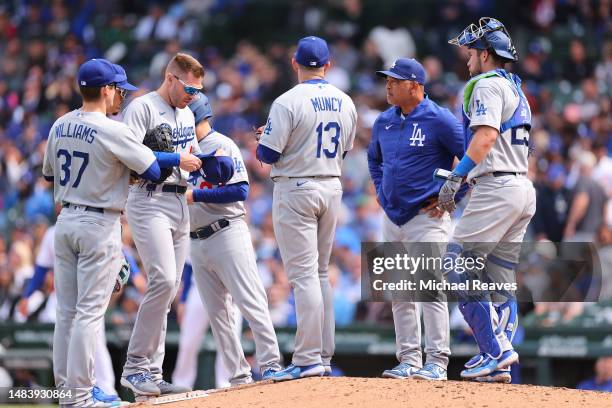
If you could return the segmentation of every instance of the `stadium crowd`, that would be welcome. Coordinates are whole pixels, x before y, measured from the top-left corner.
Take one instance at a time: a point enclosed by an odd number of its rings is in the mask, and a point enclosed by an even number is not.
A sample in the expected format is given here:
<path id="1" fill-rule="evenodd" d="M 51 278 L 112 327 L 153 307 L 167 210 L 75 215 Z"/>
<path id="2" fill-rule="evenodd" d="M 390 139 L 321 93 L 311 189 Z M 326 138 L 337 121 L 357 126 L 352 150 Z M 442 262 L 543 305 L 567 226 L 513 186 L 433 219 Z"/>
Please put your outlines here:
<path id="1" fill-rule="evenodd" d="M 129 79 L 140 87 L 127 100 L 157 88 L 168 59 L 181 49 L 197 57 L 206 68 L 205 89 L 214 110 L 213 127 L 235 140 L 242 150 L 250 176 L 250 193 L 247 203 L 249 223 L 275 326 L 295 325 L 291 291 L 277 249 L 271 220 L 272 190 L 268 166 L 256 161 L 253 128 L 264 123 L 270 103 L 296 81 L 289 65 L 294 40 L 307 33 L 320 35 L 330 42 L 334 66 L 326 79 L 352 95 L 360 114 L 356 143 L 344 162 L 343 214 L 336 235 L 330 278 L 334 290 L 337 326 L 360 322 L 392 321 L 389 306 L 360 303 L 360 242 L 380 240 L 381 214 L 368 173 L 366 154 L 372 123 L 386 106 L 384 83 L 373 74 L 399 57 L 415 57 L 424 63 L 428 76 L 427 95 L 460 115 L 461 90 L 468 74 L 462 51 L 445 43 L 477 16 L 495 13 L 489 2 L 438 1 L 440 7 L 424 17 L 428 24 L 409 24 L 391 13 L 388 20 L 370 12 L 375 2 L 355 0 L 334 1 L 331 5 L 305 6 L 303 2 L 287 2 L 285 22 L 265 29 L 272 39 L 257 36 L 257 23 L 250 32 L 231 21 L 245 22 L 256 3 L 246 0 L 224 0 L 168 2 L 73 1 L 14 1 L 0 5 L 0 234 L 0 320 L 52 320 L 48 310 L 54 281 L 49 276 L 24 317 L 19 299 L 34 270 L 35 256 L 44 234 L 56 217 L 51 185 L 41 177 L 41 163 L 49 129 L 56 118 L 80 105 L 74 76 L 79 65 L 88 58 L 103 56 L 126 67 Z M 556 2 L 532 0 L 526 10 L 500 17 L 513 33 L 521 59 L 511 70 L 520 75 L 533 112 L 531 139 L 533 154 L 530 175 L 538 191 L 538 209 L 527 235 L 529 240 L 594 242 L 598 247 L 604 275 L 599 300 L 612 300 L 612 141 L 610 125 L 612 78 L 612 41 L 609 36 L 611 22 L 607 2 Z M 132 322 L 146 281 L 140 277 L 114 301 L 108 317 L 117 324 Z M 536 302 L 535 313 L 547 317 L 537 321 L 547 325 L 569 322 L 584 311 L 584 303 L 549 304 Z M 528 266 L 522 283 L 537 297 L 547 285 L 546 274 L 535 262 Z M 137 260 L 137 253 L 126 227 L 125 250 Z M 222 21 L 229 25 L 227 39 L 214 30 Z M 243 34 L 233 43 L 234 29 Z"/>

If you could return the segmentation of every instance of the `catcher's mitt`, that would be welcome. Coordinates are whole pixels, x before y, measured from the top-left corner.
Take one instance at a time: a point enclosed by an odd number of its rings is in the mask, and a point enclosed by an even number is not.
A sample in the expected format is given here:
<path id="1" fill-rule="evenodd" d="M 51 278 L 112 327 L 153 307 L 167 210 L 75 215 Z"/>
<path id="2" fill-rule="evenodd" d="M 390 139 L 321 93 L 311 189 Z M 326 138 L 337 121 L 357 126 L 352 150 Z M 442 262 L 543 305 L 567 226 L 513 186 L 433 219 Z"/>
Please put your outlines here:
<path id="1" fill-rule="evenodd" d="M 172 141 L 172 129 L 168 124 L 163 123 L 147 131 L 143 140 L 143 144 L 155 152 L 165 152 L 167 153 L 174 152 L 174 147 Z M 167 168 L 161 168 L 161 173 L 160 178 L 154 182 L 161 185 L 172 173 L 174 168 L 172 166 Z"/>

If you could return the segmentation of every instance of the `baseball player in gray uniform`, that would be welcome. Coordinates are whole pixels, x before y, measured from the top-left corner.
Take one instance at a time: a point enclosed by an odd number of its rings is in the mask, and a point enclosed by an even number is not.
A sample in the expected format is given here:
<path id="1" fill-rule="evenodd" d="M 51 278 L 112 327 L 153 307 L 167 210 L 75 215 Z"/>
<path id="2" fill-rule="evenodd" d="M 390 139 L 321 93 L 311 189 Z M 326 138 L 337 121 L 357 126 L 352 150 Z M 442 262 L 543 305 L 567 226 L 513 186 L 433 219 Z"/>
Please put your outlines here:
<path id="1" fill-rule="evenodd" d="M 147 288 L 136 318 L 120 383 L 132 390 L 137 398 L 190 391 L 185 387 L 176 387 L 162 378 L 162 366 L 165 350 L 167 315 L 180 283 L 182 270 L 187 256 L 189 241 L 189 216 L 185 194 L 189 173 L 200 168 L 201 160 L 192 153 L 200 153 L 195 134 L 194 114 L 187 107 L 202 87 L 204 69 L 198 61 L 189 55 L 179 53 L 172 58 L 166 68 L 164 81 L 158 89 L 133 100 L 125 110 L 124 121 L 134 132 L 138 140 L 142 141 L 147 131 L 161 124 L 167 124 L 172 130 L 172 139 L 176 153 L 163 154 L 164 165 L 175 166 L 171 175 L 161 184 L 142 182 L 131 186 L 127 204 L 127 219 L 147 276 Z"/>
<path id="2" fill-rule="evenodd" d="M 93 358 L 104 315 L 122 262 L 120 233 L 120 214 L 126 203 L 130 168 L 144 178 L 157 179 L 160 174 L 160 168 L 152 151 L 144 146 L 126 125 L 109 119 L 105 116 L 115 97 L 116 84 L 124 79 L 115 72 L 111 63 L 101 59 L 93 59 L 84 63 L 78 70 L 78 85 L 83 98 L 83 108 L 65 114 L 54 123 L 50 131 L 43 163 L 43 176 L 54 183 L 54 197 L 63 207 L 56 224 L 55 245 L 54 279 L 57 296 L 57 317 L 54 333 L 53 352 L 55 384 L 59 388 L 73 391 L 59 402 L 68 406 L 117 406 L 119 401 L 106 403 L 97 399 L 93 392 Z"/>
<path id="3" fill-rule="evenodd" d="M 288 278 L 293 287 L 297 321 L 297 329 L 292 364 L 272 376 L 272 380 L 279 381 L 322 375 L 329 370 L 334 350 L 334 330 L 333 295 L 328 278 L 328 267 L 341 203 L 342 191 L 340 180 L 342 162 L 345 155 L 352 148 L 356 130 L 357 115 L 355 107 L 350 97 L 323 79 L 330 65 L 327 41 L 310 35 L 299 41 L 291 66 L 297 73 L 299 84 L 277 98 L 272 105 L 257 151 L 258 159 L 272 165 L 271 177 L 274 181 L 273 204 L 273 218 L 274 230 Z"/>
<path id="4" fill-rule="evenodd" d="M 474 186 L 469 202 L 456 227 L 453 241 L 448 246 L 446 255 L 450 258 L 465 257 L 486 257 L 484 273 L 495 282 L 513 282 L 515 269 L 519 259 L 521 245 L 527 226 L 535 211 L 535 191 L 531 182 L 526 176 L 528 169 L 529 131 L 531 127 L 531 114 L 528 102 L 521 88 L 521 79 L 503 69 L 506 63 L 518 60 L 511 38 L 502 23 L 495 19 L 482 17 L 477 24 L 471 24 L 458 36 L 448 42 L 460 46 L 467 46 L 469 53 L 468 67 L 472 78 L 464 88 L 463 114 L 467 151 L 439 192 L 439 207 L 450 212 L 455 208 L 454 197 L 464 177 Z M 511 343 L 517 323 L 517 304 L 511 292 L 497 292 L 489 296 L 484 293 L 476 296 L 464 297 L 460 303 L 460 308 L 466 321 L 473 331 L 480 353 L 467 362 L 461 376 L 469 380 L 508 382 L 511 380 L 509 366 L 518 361 L 518 354 L 514 351 Z M 449 280 L 465 281 L 481 271 L 459 274 L 449 270 Z"/>
<path id="5" fill-rule="evenodd" d="M 266 294 L 257 269 L 256 259 L 248 226 L 245 219 L 246 213 L 244 204 L 249 190 L 248 175 L 238 146 L 229 138 L 212 129 L 208 119 L 213 115 L 206 95 L 201 95 L 189 105 L 195 116 L 197 138 L 202 151 L 215 151 L 222 148 L 234 161 L 235 173 L 225 185 L 214 185 L 199 177 L 191 179 L 195 189 L 187 191 L 187 201 L 193 204 L 189 206 L 191 233 L 191 257 L 195 281 L 210 318 L 210 323 L 218 350 L 230 374 L 230 383 L 234 385 L 252 382 L 251 369 L 244 355 L 239 336 L 234 328 L 241 322 L 235 322 L 233 310 L 235 304 L 249 324 L 254 338 L 258 365 L 265 380 L 281 369 L 279 348 L 269 312 Z"/>

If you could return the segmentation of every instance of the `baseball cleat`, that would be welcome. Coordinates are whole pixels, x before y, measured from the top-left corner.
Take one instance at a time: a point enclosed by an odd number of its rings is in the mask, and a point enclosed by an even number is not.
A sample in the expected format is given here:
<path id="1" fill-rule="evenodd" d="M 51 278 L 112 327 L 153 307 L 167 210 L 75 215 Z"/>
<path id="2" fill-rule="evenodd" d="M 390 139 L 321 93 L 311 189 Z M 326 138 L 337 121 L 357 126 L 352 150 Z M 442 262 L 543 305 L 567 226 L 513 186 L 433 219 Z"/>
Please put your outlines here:
<path id="1" fill-rule="evenodd" d="M 262 380 L 269 380 L 280 370 L 277 370 L 273 368 L 269 368 L 265 370 L 264 370 L 262 374 Z"/>
<path id="2" fill-rule="evenodd" d="M 76 408 L 112 408 L 124 406 L 129 405 L 129 403 L 119 400 L 115 400 L 111 402 L 107 402 L 100 400 L 96 398 L 92 390 L 92 396 L 86 400 L 76 404 L 72 405 Z"/>
<path id="3" fill-rule="evenodd" d="M 487 354 L 481 353 L 474 356 L 464 364 L 464 367 L 469 369 L 475 367 L 481 363 L 485 359 L 486 355 Z"/>
<path id="4" fill-rule="evenodd" d="M 331 365 L 324 365 L 324 372 L 323 376 L 328 377 L 330 377 L 332 374 L 332 370 Z"/>
<path id="5" fill-rule="evenodd" d="M 155 382 L 150 373 L 146 372 L 147 373 L 139 373 L 126 376 L 121 378 L 120 383 L 123 386 L 129 389 L 137 396 L 157 396 L 161 394 L 161 390 L 160 389 Z"/>
<path id="6" fill-rule="evenodd" d="M 477 377 L 472 380 L 480 382 L 503 383 L 510 383 L 512 379 L 511 375 L 510 368 L 506 368 L 504 369 L 496 370 L 489 374 L 481 377 Z"/>
<path id="7" fill-rule="evenodd" d="M 192 391 L 192 389 L 188 387 L 184 386 L 175 385 L 162 379 L 155 381 L 155 383 L 158 387 L 162 395 L 173 394 L 177 394 L 184 393 Z"/>
<path id="8" fill-rule="evenodd" d="M 286 368 L 273 374 L 270 378 L 274 381 L 284 381 L 297 379 L 307 377 L 322 376 L 325 371 L 324 367 L 320 364 L 316 364 L 305 366 L 298 366 L 291 364 Z"/>
<path id="9" fill-rule="evenodd" d="M 411 365 L 407 363 L 401 363 L 391 370 L 386 370 L 382 373 L 382 377 L 388 378 L 403 379 L 411 378 L 419 369 L 419 368 Z"/>
<path id="10" fill-rule="evenodd" d="M 121 402 L 120 398 L 116 395 L 111 395 L 107 394 L 98 386 L 94 386 L 92 390 L 92 394 L 93 398 L 99 401 L 105 402 L 107 403 L 111 403 L 116 401 Z"/>
<path id="11" fill-rule="evenodd" d="M 471 368 L 466 369 L 460 372 L 460 376 L 463 378 L 470 379 L 485 376 L 491 373 L 497 369 L 497 359 L 494 359 L 486 355 L 482 361 L 477 365 Z"/>
<path id="12" fill-rule="evenodd" d="M 519 355 L 513 350 L 506 350 L 508 351 L 504 351 L 499 359 L 497 359 L 497 368 L 500 369 L 508 367 L 512 365 L 513 364 L 518 363 L 519 359 Z"/>
<path id="13" fill-rule="evenodd" d="M 439 365 L 432 363 L 426 363 L 424 367 L 415 372 L 411 377 L 416 378 L 427 380 L 438 381 L 447 381 L 447 370 Z"/>
<path id="14" fill-rule="evenodd" d="M 466 369 L 461 372 L 460 377 L 470 379 L 486 376 L 494 372 L 494 371 L 508 367 L 513 364 L 518 362 L 519 358 L 518 354 L 513 350 L 508 350 L 503 352 L 499 359 L 494 359 L 487 355 L 485 355 L 481 362 L 477 365 Z"/>

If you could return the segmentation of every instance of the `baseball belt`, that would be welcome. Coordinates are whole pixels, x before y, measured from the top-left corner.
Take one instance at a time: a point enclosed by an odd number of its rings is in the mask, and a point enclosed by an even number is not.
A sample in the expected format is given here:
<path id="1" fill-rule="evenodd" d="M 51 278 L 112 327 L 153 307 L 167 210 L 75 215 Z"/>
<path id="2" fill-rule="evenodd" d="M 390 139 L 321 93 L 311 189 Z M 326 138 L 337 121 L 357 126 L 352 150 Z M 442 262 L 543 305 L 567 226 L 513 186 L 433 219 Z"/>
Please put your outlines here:
<path id="1" fill-rule="evenodd" d="M 496 171 L 490 173 L 484 174 L 475 178 L 470 181 L 471 185 L 474 185 L 478 183 L 477 179 L 484 176 L 491 175 L 494 177 L 511 176 L 524 176 L 527 174 L 523 172 L 512 172 L 500 171 Z"/>
<path id="2" fill-rule="evenodd" d="M 68 202 L 62 202 L 62 207 L 65 208 L 73 207 L 76 208 L 84 208 L 85 211 L 87 211 L 99 213 L 104 213 L 104 209 L 102 208 L 87 206 L 72 204 Z"/>
<path id="3" fill-rule="evenodd" d="M 229 220 L 225 219 L 220 219 L 204 227 L 198 229 L 194 231 L 190 232 L 190 237 L 193 239 L 207 239 L 215 233 L 226 227 L 230 224 Z"/>
<path id="4" fill-rule="evenodd" d="M 161 188 L 161 192 L 166 192 L 180 194 L 185 194 L 187 190 L 187 188 L 188 187 L 171 184 L 164 184 Z M 148 191 L 154 191 L 156 190 L 158 186 L 157 184 L 150 183 L 146 185 L 147 192 Z"/>

